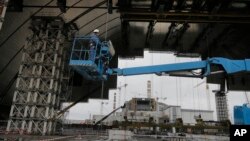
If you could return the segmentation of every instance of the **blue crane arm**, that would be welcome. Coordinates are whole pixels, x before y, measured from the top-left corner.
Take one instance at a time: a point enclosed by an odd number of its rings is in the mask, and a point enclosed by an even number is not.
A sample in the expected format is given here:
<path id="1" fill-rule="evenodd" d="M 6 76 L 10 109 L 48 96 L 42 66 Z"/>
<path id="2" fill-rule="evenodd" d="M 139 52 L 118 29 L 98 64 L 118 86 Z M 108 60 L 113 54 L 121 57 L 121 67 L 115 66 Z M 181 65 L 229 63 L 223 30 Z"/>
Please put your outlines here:
<path id="1" fill-rule="evenodd" d="M 166 64 L 161 65 L 145 66 L 140 67 L 124 68 L 122 69 L 118 68 L 114 69 L 110 69 L 108 70 L 108 74 L 113 75 L 121 75 L 126 76 L 133 75 L 150 74 L 157 73 L 155 74 L 166 73 L 175 72 L 179 71 L 190 70 L 201 69 L 206 67 L 207 66 L 207 62 L 205 61 L 197 61 L 195 62 L 182 63 Z"/>
<path id="2" fill-rule="evenodd" d="M 176 76 L 197 77 L 204 77 L 211 74 L 216 72 L 211 72 L 211 65 L 217 65 L 222 66 L 218 68 L 220 68 L 220 72 L 224 71 L 227 74 L 231 74 L 240 72 L 244 71 L 249 72 L 250 70 L 250 59 L 240 60 L 232 60 L 224 58 L 211 58 L 207 60 L 190 62 L 169 64 L 158 65 L 137 67 L 129 68 L 121 68 L 123 69 L 118 68 L 112 69 L 108 68 L 108 64 L 115 52 L 111 42 L 101 42 L 98 40 L 96 44 L 93 44 L 93 40 L 95 41 L 97 37 L 93 36 L 80 36 L 74 38 L 72 50 L 69 65 L 74 69 L 86 79 L 90 80 L 97 81 L 107 80 L 107 75 L 121 75 L 126 76 L 133 75 L 150 74 L 154 73 L 160 75 L 164 74 L 168 74 Z M 197 76 L 197 73 L 191 71 L 201 69 L 202 71 Z M 192 75 L 187 75 L 186 71 L 190 71 Z M 185 74 L 179 74 L 185 71 Z"/>
<path id="3" fill-rule="evenodd" d="M 250 59 L 240 60 L 232 60 L 224 58 L 216 57 L 215 58 L 211 58 L 207 60 L 202 61 L 198 61 L 181 63 L 167 64 L 161 65 L 145 66 L 139 67 L 125 68 L 121 69 L 119 68 L 113 69 L 109 69 L 107 70 L 107 74 L 112 75 L 117 75 L 128 76 L 133 75 L 150 74 L 154 74 L 152 73 L 159 74 L 165 74 L 173 72 L 186 71 L 201 69 L 203 70 L 203 74 L 201 75 L 196 75 L 196 77 L 203 77 L 211 74 L 211 68 L 210 70 L 211 65 L 220 65 L 224 69 L 225 73 L 230 74 L 241 72 L 249 72 L 250 70 Z"/>

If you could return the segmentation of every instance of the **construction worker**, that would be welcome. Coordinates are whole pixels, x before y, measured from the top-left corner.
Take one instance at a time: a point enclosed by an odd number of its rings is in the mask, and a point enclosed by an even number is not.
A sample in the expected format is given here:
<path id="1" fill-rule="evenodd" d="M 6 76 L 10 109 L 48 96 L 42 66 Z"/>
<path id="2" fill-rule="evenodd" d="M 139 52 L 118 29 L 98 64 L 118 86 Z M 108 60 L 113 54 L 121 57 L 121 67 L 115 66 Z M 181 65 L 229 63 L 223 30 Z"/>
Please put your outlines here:
<path id="1" fill-rule="evenodd" d="M 101 43 L 99 36 L 99 29 L 95 29 L 91 35 L 90 34 L 90 39 L 92 43 L 96 46 Z"/>
<path id="2" fill-rule="evenodd" d="M 98 33 L 99 35 L 99 29 L 95 29 L 91 35 L 90 36 L 90 51 L 89 60 L 95 61 L 96 52 L 97 53 L 98 53 L 97 51 L 99 50 L 101 42 Z"/>

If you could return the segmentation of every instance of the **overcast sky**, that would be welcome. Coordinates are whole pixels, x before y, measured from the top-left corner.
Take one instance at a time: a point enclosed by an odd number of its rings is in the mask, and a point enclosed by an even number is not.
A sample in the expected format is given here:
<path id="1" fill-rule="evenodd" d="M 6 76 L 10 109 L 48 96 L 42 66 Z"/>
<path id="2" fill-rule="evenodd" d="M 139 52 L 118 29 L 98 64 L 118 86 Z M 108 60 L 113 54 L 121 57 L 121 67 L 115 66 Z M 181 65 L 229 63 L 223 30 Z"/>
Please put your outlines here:
<path id="1" fill-rule="evenodd" d="M 120 104 L 124 104 L 125 99 L 127 101 L 134 97 L 147 97 L 147 81 L 150 80 L 152 84 L 152 97 L 154 98 L 158 97 L 160 102 L 163 102 L 169 105 L 180 105 L 184 109 L 211 110 L 215 111 L 215 100 L 214 93 L 211 91 L 219 89 L 218 85 L 208 85 L 209 89 L 206 89 L 206 79 L 194 78 L 173 77 L 169 76 L 158 76 L 153 74 L 151 75 L 123 76 L 119 76 L 117 82 L 117 87 L 121 87 L 121 91 L 117 90 L 110 90 L 109 95 L 109 100 L 100 100 L 90 99 L 88 103 L 80 103 L 71 108 L 67 117 L 67 119 L 80 120 L 88 119 L 90 117 L 95 114 L 99 114 L 101 113 L 106 114 L 112 111 L 113 107 L 114 93 L 117 93 L 117 97 L 116 108 Z M 173 63 L 195 61 L 199 59 L 195 58 L 177 58 L 172 54 L 164 52 L 160 53 L 150 53 L 145 50 L 143 58 L 129 59 L 119 59 L 118 66 L 120 68 L 133 67 Z M 241 105 L 247 102 L 245 92 L 232 92 L 232 91 L 228 93 L 228 101 L 230 118 L 232 121 L 233 115 L 233 105 Z M 214 112 L 214 120 L 217 120 L 216 112 Z M 124 84 L 127 84 L 127 87 L 124 87 Z"/>

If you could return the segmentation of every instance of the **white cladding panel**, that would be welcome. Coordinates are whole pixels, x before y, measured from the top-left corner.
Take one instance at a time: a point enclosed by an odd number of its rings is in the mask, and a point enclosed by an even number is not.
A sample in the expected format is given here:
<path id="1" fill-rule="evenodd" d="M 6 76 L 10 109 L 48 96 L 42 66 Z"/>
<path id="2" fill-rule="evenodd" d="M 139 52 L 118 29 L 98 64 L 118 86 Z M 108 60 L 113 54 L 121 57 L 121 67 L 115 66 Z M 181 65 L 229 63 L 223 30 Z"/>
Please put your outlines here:
<path id="1" fill-rule="evenodd" d="M 196 124 L 196 122 L 195 118 L 196 118 L 200 115 L 204 122 L 205 121 L 214 120 L 213 117 L 213 111 L 201 110 L 195 110 L 183 109 L 181 110 L 183 122 L 185 124 Z"/>

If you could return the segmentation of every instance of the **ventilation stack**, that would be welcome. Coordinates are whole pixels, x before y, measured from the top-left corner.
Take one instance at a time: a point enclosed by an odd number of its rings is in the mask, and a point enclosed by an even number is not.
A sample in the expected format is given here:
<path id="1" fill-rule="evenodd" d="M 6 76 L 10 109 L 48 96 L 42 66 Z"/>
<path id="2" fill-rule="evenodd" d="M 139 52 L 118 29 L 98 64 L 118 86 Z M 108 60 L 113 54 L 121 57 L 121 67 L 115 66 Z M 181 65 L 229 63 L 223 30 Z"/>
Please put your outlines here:
<path id="1" fill-rule="evenodd" d="M 152 97 L 152 93 L 151 82 L 149 79 L 147 82 L 147 98 L 151 98 Z"/>

